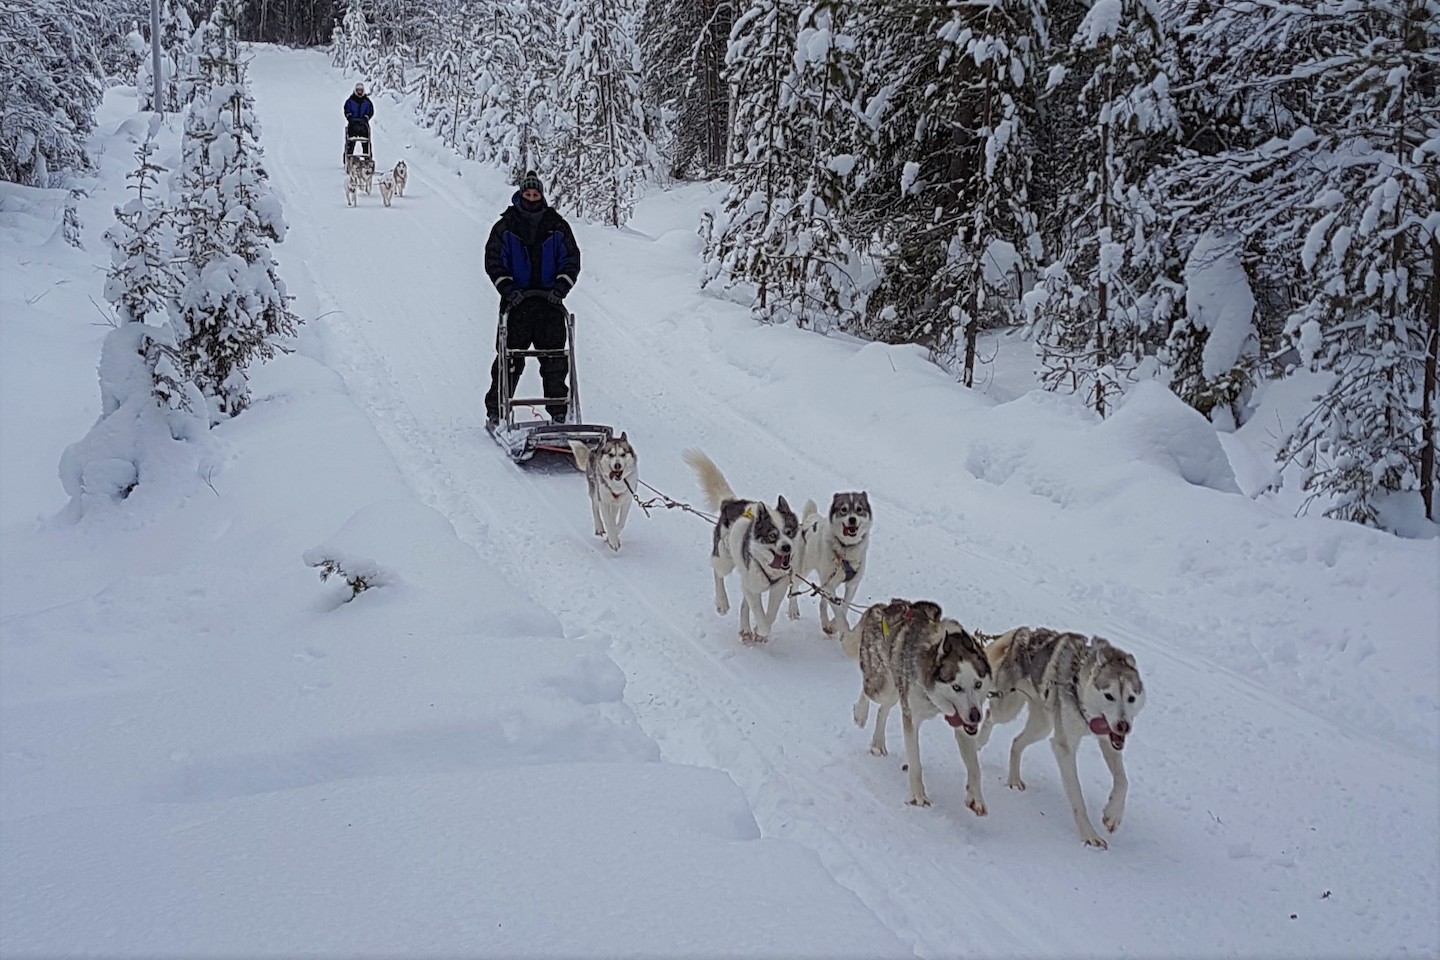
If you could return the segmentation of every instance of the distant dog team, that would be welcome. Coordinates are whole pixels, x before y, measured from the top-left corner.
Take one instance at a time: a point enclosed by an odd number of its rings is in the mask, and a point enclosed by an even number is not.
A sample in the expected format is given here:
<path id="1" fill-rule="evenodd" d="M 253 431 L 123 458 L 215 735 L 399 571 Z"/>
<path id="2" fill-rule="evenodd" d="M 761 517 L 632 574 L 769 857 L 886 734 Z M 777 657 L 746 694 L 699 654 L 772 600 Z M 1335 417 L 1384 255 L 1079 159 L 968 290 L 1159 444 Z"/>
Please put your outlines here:
<path id="1" fill-rule="evenodd" d="M 346 154 L 346 178 L 345 193 L 348 206 L 357 206 L 357 194 L 363 191 L 367 196 L 371 195 L 373 187 L 379 185 L 383 206 L 391 207 L 393 197 L 403 197 L 408 178 L 408 168 L 405 161 L 398 161 L 393 169 L 380 175 L 377 180 L 374 159 L 368 156 Z"/>

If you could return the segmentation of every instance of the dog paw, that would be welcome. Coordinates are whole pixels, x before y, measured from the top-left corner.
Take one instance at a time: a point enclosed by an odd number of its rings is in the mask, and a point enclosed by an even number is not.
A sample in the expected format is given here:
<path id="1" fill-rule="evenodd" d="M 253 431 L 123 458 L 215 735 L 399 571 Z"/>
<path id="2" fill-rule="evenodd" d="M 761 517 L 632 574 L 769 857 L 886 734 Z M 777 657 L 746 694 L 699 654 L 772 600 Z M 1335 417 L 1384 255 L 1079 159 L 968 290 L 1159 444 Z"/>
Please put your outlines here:
<path id="1" fill-rule="evenodd" d="M 1104 839 L 1094 833 L 1087 837 L 1082 837 L 1084 844 L 1088 847 L 1095 847 L 1099 849 L 1108 849 L 1108 844 Z"/>
<path id="2" fill-rule="evenodd" d="M 1108 832 L 1113 833 L 1117 831 L 1123 815 L 1123 811 L 1112 812 L 1106 811 L 1102 818 L 1102 823 Z"/>
<path id="3" fill-rule="evenodd" d="M 607 543 L 612 550 L 618 552 L 621 544 L 618 538 L 607 539 Z"/>
<path id="4" fill-rule="evenodd" d="M 838 624 L 832 622 L 827 624 L 822 624 L 822 632 L 827 636 L 833 637 L 839 632 L 839 628 Z"/>
<path id="5" fill-rule="evenodd" d="M 888 750 L 884 744 L 872 744 L 870 747 L 870 752 L 873 756 L 880 757 L 888 756 Z"/>
<path id="6" fill-rule="evenodd" d="M 921 796 L 915 797 L 908 801 L 909 805 L 920 807 L 931 807 L 931 802 L 928 797 L 922 794 Z"/>
<path id="7" fill-rule="evenodd" d="M 966 804 L 966 806 L 979 817 L 987 816 L 988 810 L 982 799 L 978 798 L 968 798 Z"/>
<path id="8" fill-rule="evenodd" d="M 716 607 L 717 614 L 723 616 L 728 614 L 730 610 L 730 605 L 727 598 L 726 600 L 717 600 Z"/>
<path id="9" fill-rule="evenodd" d="M 1027 789 L 1025 782 L 1017 776 L 1006 779 L 1007 787 L 1019 791 L 1023 791 Z"/>
<path id="10" fill-rule="evenodd" d="M 801 611 L 797 608 L 792 608 L 787 611 L 787 618 L 793 621 L 801 619 Z"/>

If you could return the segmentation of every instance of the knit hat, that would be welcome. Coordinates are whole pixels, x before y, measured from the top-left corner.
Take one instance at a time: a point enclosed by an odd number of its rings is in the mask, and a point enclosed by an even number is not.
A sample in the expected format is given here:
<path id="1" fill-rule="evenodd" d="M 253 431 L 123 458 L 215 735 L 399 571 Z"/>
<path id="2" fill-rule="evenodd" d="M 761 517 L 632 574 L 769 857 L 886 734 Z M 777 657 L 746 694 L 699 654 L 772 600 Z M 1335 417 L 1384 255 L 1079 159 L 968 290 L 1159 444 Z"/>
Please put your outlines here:
<path id="1" fill-rule="evenodd" d="M 520 186 L 521 192 L 532 189 L 544 194 L 544 187 L 538 175 L 535 171 L 528 171 L 525 175 Z"/>

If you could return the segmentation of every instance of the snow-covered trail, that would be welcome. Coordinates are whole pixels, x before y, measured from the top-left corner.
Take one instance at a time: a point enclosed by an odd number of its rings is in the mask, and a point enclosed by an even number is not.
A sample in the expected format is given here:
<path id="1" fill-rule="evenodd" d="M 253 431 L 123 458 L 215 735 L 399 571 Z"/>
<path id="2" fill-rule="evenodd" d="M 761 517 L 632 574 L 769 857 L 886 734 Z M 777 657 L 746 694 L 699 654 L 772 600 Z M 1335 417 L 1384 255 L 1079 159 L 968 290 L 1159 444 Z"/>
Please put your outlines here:
<path id="1" fill-rule="evenodd" d="M 802 408 L 803 398 L 742 397 L 778 339 L 803 333 L 757 330 L 741 336 L 702 300 L 659 323 L 633 315 L 651 283 L 681 291 L 695 264 L 686 244 L 579 226 L 586 271 L 573 296 L 588 417 L 627 429 L 641 450 L 643 478 L 670 494 L 693 502 L 694 485 L 678 455 L 685 446 L 703 446 L 742 494 L 826 499 L 833 490 L 868 486 L 877 505 L 878 529 L 862 600 L 917 594 L 1027 622 L 1104 627 L 1143 664 L 1151 703 L 1128 752 L 1132 785 L 1126 822 L 1104 855 L 1080 847 L 1048 749 L 1038 745 L 1025 757 L 1031 789 L 1018 795 L 1003 788 L 1004 747 L 1017 728 L 1001 730 L 984 758 L 990 816 L 978 820 L 963 807 L 963 772 L 948 732 L 932 724 L 923 739 L 931 810 L 907 808 L 898 731 L 889 758 L 871 758 L 848 716 L 859 682 L 854 666 L 820 636 L 810 601 L 799 625 L 781 620 L 768 648 L 740 648 L 731 617 L 712 613 L 706 525 L 688 514 L 632 515 L 623 552 L 614 556 L 593 536 L 580 477 L 524 472 L 501 455 L 481 429 L 496 298 L 482 271 L 482 244 L 510 189 L 458 162 L 382 100 L 374 130 L 380 169 L 403 157 L 411 169 L 408 194 L 386 210 L 376 194 L 347 209 L 338 157 L 345 82 L 320 55 L 257 47 L 252 69 L 269 168 L 284 201 L 291 234 L 277 254 L 327 363 L 341 374 L 421 498 L 450 518 L 460 536 L 531 585 L 573 634 L 603 634 L 629 679 L 627 699 L 669 760 L 723 768 L 744 788 L 763 832 L 810 846 L 838 879 L 923 956 L 1108 953 L 1382 954 L 1393 945 L 1385 931 L 1402 916 L 1411 928 L 1433 909 L 1433 857 L 1407 833 L 1432 828 L 1433 811 L 1414 799 L 1434 795 L 1434 772 L 1423 756 L 1375 738 L 1356 739 L 1304 705 L 1281 699 L 1214 658 L 1167 644 L 1157 605 L 1127 617 L 1128 598 L 1090 589 L 1061 562 L 996 532 L 1027 518 L 973 517 L 929 498 L 954 480 L 903 449 L 890 426 Z M 1109 786 L 1097 751 L 1086 749 L 1080 769 L 1094 818 Z M 1371 817 L 1397 826 L 1350 836 L 1344 826 Z M 1330 796 L 1330 815 L 1310 823 L 1292 812 L 1317 808 L 1316 796 Z M 844 363 L 854 347 L 818 344 Z M 773 419 L 751 416 L 754 404 L 774 404 Z M 775 428 L 789 407 L 797 414 L 795 429 Z M 1395 876 L 1426 880 L 1398 887 Z"/>

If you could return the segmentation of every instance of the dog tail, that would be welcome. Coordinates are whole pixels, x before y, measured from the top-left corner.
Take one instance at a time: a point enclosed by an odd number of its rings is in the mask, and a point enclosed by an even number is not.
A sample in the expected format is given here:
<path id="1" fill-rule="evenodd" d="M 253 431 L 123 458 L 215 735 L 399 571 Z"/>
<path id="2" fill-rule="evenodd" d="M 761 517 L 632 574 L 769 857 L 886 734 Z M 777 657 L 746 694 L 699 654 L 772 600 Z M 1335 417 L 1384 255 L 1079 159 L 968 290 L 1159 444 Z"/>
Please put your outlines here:
<path id="1" fill-rule="evenodd" d="M 863 616 L 855 625 L 843 633 L 841 639 L 841 646 L 846 656 L 853 660 L 859 661 Z"/>
<path id="2" fill-rule="evenodd" d="M 582 471 L 588 470 L 591 453 L 589 448 L 585 443 L 575 440 L 570 440 L 569 444 L 578 468 Z"/>
<path id="3" fill-rule="evenodd" d="M 697 474 L 709 508 L 717 511 L 723 501 L 737 498 L 722 472 L 711 459 L 698 449 L 689 449 L 683 452 L 683 459 Z"/>
<path id="4" fill-rule="evenodd" d="M 818 516 L 818 506 L 813 499 L 809 499 L 805 503 L 802 514 L 801 523 L 803 524 L 813 518 Z"/>

